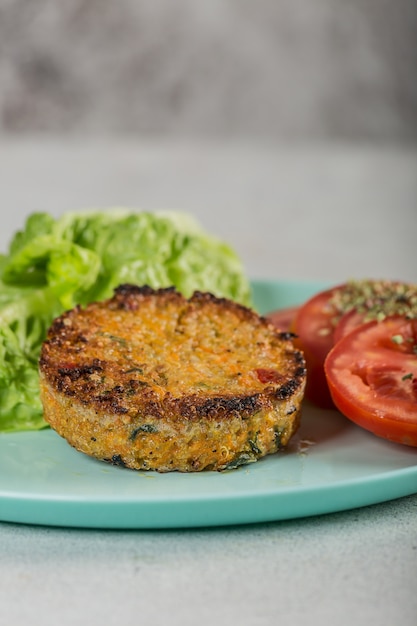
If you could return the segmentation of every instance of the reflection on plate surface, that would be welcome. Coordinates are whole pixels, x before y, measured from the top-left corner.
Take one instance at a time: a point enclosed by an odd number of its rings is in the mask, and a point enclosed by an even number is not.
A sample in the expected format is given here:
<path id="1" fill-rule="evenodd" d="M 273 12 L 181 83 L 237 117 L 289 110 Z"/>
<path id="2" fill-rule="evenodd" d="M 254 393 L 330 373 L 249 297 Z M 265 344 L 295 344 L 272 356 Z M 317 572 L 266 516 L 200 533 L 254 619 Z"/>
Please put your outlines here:
<path id="1" fill-rule="evenodd" d="M 269 521 L 333 512 L 380 502 L 417 492 L 417 455 L 415 449 L 386 442 L 359 428 L 335 411 L 324 411 L 305 403 L 302 424 L 287 450 L 238 469 L 222 473 L 210 472 L 193 474 L 138 472 L 105 464 L 77 452 L 51 430 L 0 435 L 0 520 L 26 523 L 105 528 L 156 528 L 204 526 Z M 299 303 L 324 285 L 318 283 L 254 282 L 255 303 L 261 312 Z"/>

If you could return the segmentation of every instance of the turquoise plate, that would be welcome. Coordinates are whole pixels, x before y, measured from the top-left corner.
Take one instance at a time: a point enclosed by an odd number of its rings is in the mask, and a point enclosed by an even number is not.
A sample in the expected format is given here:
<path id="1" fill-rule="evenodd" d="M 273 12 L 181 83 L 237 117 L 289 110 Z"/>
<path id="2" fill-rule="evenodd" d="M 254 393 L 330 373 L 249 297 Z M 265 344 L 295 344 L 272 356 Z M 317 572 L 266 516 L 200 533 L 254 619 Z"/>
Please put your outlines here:
<path id="1" fill-rule="evenodd" d="M 74 450 L 51 430 L 0 435 L 0 520 L 23 523 L 77 527 L 116 528 L 163 528 L 226 525 L 287 519 L 333 512 L 364 506 L 408 495 L 417 492 L 417 450 L 384 441 L 357 427 L 335 411 L 323 411 L 305 404 L 301 428 L 285 452 L 264 458 L 256 463 L 223 473 L 210 472 L 193 474 L 136 472 L 96 461 Z M 299 303 L 322 287 L 322 283 L 305 283 L 254 281 L 255 304 L 263 312 Z"/>

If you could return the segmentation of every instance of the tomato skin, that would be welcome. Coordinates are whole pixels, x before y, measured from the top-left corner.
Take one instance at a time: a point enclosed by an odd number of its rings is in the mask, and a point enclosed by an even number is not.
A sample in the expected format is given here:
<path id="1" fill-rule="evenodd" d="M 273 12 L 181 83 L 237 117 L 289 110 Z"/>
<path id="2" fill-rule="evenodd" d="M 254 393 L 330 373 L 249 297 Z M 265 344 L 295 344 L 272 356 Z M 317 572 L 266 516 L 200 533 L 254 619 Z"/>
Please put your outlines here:
<path id="1" fill-rule="evenodd" d="M 341 413 L 357 424 L 378 436 L 394 442 L 417 447 L 417 356 L 415 352 L 417 344 L 417 320 L 408 320 L 404 317 L 394 316 L 379 322 L 375 321 L 360 325 L 338 341 L 327 356 L 324 367 L 327 380 L 334 403 Z M 392 339 L 401 338 L 398 343 Z"/>
<path id="2" fill-rule="evenodd" d="M 295 333 L 294 343 L 298 349 L 303 351 L 307 366 L 307 385 L 305 394 L 307 398 L 322 408 L 334 408 L 324 373 L 324 361 L 325 357 L 333 345 L 333 327 L 330 322 L 331 318 L 327 316 L 328 303 L 336 288 L 318 293 L 301 306 L 285 308 L 268 313 L 267 318 L 278 330 L 291 332 Z M 325 333 L 319 333 L 325 327 Z"/>
<path id="3" fill-rule="evenodd" d="M 337 323 L 334 331 L 333 340 L 334 344 L 335 344 L 350 332 L 359 326 L 364 323 L 365 314 L 357 312 L 356 310 L 352 310 L 342 316 Z"/>
<path id="4" fill-rule="evenodd" d="M 270 313 L 266 316 L 269 321 L 280 331 L 287 332 L 291 332 L 293 329 L 294 319 L 300 307 L 295 306 L 293 307 L 289 307 L 277 310 Z"/>
<path id="5" fill-rule="evenodd" d="M 293 329 L 298 338 L 295 342 L 298 348 L 304 352 L 307 368 L 307 376 L 306 397 L 319 407 L 327 409 L 334 408 L 334 403 L 329 390 L 324 370 L 324 361 L 334 342 L 335 318 L 337 312 L 331 304 L 331 300 L 337 290 L 344 289 L 342 284 L 317 294 L 304 303 L 299 309 L 294 319 Z"/>

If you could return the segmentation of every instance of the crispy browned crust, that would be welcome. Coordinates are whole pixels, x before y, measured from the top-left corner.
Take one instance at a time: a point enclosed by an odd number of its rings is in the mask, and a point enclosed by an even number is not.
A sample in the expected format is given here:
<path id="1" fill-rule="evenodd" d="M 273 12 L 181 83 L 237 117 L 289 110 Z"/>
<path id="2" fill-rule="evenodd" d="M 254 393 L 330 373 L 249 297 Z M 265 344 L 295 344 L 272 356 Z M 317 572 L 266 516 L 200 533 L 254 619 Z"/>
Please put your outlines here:
<path id="1" fill-rule="evenodd" d="M 293 345 L 291 333 L 278 333 L 271 324 L 251 310 L 236 303 L 197 291 L 188 301 L 173 288 L 155 290 L 146 286 L 120 285 L 111 299 L 66 312 L 54 321 L 42 348 L 39 364 L 42 400 L 45 418 L 55 430 L 76 448 L 94 457 L 136 469 L 195 471 L 206 469 L 223 469 L 252 461 L 285 447 L 298 426 L 306 376 L 304 357 Z"/>

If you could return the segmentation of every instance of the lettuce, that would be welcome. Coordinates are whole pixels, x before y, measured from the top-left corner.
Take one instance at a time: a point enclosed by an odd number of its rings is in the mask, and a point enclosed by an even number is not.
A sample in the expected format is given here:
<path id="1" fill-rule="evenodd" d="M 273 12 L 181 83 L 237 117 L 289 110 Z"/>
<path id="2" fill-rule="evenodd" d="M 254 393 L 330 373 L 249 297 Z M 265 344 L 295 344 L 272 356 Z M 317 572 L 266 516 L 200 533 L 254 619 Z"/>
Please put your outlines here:
<path id="1" fill-rule="evenodd" d="M 65 310 L 81 304 L 110 297 L 117 285 L 124 283 L 147 284 L 155 288 L 173 285 L 187 297 L 196 290 L 209 291 L 220 297 L 226 297 L 251 306 L 250 287 L 241 263 L 235 252 L 226 244 L 202 230 L 190 216 L 175 212 L 160 213 L 134 212 L 117 208 L 117 210 L 68 213 L 57 219 L 46 213 L 35 213 L 29 216 L 23 229 L 15 234 L 5 255 L 0 255 L 0 431 L 31 430 L 45 427 L 38 389 L 38 361 L 40 349 L 52 320 Z"/>
<path id="2" fill-rule="evenodd" d="M 52 319 L 63 309 L 50 290 L 33 290 L 22 288 L 18 290 L 10 289 L 2 285 L 2 305 L 0 309 L 0 431 L 10 431 L 36 429 L 45 427 L 39 395 L 37 366 L 40 347 Z M 7 294 L 10 299 L 5 303 Z"/>

